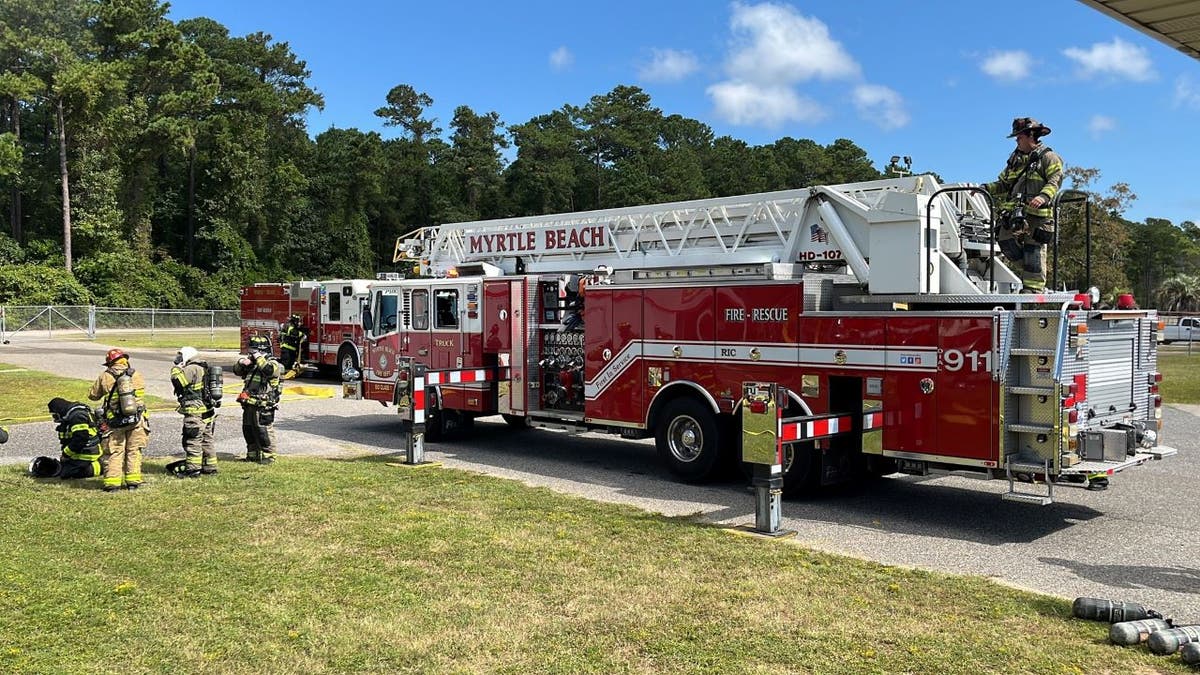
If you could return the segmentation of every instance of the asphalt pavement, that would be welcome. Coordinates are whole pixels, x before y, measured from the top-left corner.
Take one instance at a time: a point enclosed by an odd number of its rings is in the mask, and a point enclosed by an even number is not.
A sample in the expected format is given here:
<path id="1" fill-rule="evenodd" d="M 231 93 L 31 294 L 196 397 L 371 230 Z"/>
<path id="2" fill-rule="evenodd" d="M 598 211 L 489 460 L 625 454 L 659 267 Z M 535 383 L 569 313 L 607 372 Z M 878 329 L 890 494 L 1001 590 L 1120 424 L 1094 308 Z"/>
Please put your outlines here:
<path id="1" fill-rule="evenodd" d="M 1200 469 L 1200 407 L 1166 407 L 1163 442 L 1180 450 L 1177 456 L 1117 474 L 1106 492 L 1057 487 L 1056 503 L 1044 507 L 1001 501 L 1005 483 L 955 475 L 926 477 L 896 476 L 803 500 L 783 502 L 783 527 L 798 532 L 794 540 L 802 545 L 896 565 L 989 577 L 1010 585 L 1069 598 L 1082 595 L 1142 602 L 1181 622 L 1200 623 L 1200 496 L 1192 481 Z M 753 524 L 753 494 L 742 484 L 734 482 L 694 486 L 674 482 L 658 461 L 651 441 L 629 442 L 605 435 L 511 430 L 498 417 L 479 420 L 473 432 L 426 445 L 427 458 L 450 467 L 517 480 L 598 501 L 631 505 L 650 511 L 724 525 Z M 375 402 L 303 397 L 295 387 L 334 387 L 332 381 L 289 382 L 276 426 L 280 454 L 314 455 L 344 459 L 379 454 L 402 456 L 403 440 L 395 411 Z M 17 339 L 0 347 L 0 363 L 89 380 L 99 373 L 106 344 Z M 57 453 L 52 423 L 34 422 L 12 426 L 12 440 L 0 448 L 0 463 L 27 462 L 32 456 Z M 169 370 L 174 349 L 130 350 L 132 363 L 143 370 L 149 392 L 170 400 Z M 178 415 L 156 413 L 148 456 L 180 456 Z M 244 455 L 238 409 L 225 410 L 218 421 L 216 444 L 223 461 Z M 214 362 L 231 366 L 236 357 L 232 352 L 205 352 Z"/>

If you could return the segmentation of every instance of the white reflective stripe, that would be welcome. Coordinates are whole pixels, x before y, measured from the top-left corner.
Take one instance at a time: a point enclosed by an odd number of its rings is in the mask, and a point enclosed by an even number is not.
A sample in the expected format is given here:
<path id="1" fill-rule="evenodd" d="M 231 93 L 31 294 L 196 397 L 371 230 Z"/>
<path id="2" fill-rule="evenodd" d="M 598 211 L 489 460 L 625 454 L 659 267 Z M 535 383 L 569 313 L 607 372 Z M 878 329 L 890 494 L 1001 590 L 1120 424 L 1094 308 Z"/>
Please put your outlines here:
<path id="1" fill-rule="evenodd" d="M 585 399 L 594 399 L 635 362 L 638 350 L 643 358 L 700 362 L 711 361 L 766 365 L 791 365 L 821 367 L 829 366 L 850 370 L 897 370 L 934 372 L 937 368 L 937 349 L 930 347 L 907 347 L 899 348 L 817 345 L 790 346 L 777 344 L 733 343 L 703 343 L 676 341 L 634 341 L 627 344 L 618 355 L 603 367 L 590 382 L 585 382 Z M 680 356 L 675 355 L 675 347 L 680 348 Z"/>
<path id="2" fill-rule="evenodd" d="M 772 364 L 794 364 L 799 362 L 798 346 L 789 346 L 748 343 L 716 343 L 716 360 L 724 362 Z"/>
<path id="3" fill-rule="evenodd" d="M 825 365 L 830 364 L 848 367 L 860 367 L 867 366 L 881 369 L 885 363 L 885 348 L 879 348 L 819 347 L 801 346 L 799 350 L 799 362 L 805 365 L 812 364 Z"/>
<path id="4" fill-rule="evenodd" d="M 490 371 L 483 369 L 475 369 L 471 370 L 427 372 L 428 384 L 432 385 L 443 384 L 452 384 L 467 383 L 487 381 L 492 379 Z"/>
<path id="5" fill-rule="evenodd" d="M 655 342 L 645 341 L 642 347 L 643 356 L 649 358 L 669 358 L 710 360 L 715 357 L 716 346 L 712 343 L 679 342 Z M 675 354 L 675 348 L 679 348 L 679 356 Z"/>
<path id="6" fill-rule="evenodd" d="M 886 350 L 886 365 L 888 369 L 915 370 L 922 370 L 935 371 L 937 367 L 937 361 L 938 353 L 936 348 L 918 347 L 905 347 L 903 348 L 890 348 Z"/>
<path id="7" fill-rule="evenodd" d="M 642 341 L 636 340 L 626 344 L 618 354 L 603 367 L 590 382 L 585 381 L 585 399 L 591 399 L 597 397 L 631 365 L 641 353 L 643 346 Z"/>
<path id="8" fill-rule="evenodd" d="M 425 423 L 425 399 L 426 395 L 425 390 L 426 383 L 424 377 L 416 377 L 413 381 L 413 424 L 421 424 Z"/>

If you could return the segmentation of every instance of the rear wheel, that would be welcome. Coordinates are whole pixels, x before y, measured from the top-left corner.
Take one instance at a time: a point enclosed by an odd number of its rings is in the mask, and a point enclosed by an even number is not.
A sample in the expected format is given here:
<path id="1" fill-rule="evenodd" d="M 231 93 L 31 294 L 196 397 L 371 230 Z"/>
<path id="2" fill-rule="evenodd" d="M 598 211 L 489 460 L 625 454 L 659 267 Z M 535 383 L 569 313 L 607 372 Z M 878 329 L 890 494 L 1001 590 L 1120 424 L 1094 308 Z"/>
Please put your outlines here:
<path id="1" fill-rule="evenodd" d="M 426 409 L 425 432 L 425 440 L 432 442 L 438 442 L 443 439 L 447 431 L 446 416 L 445 412 L 437 404 L 437 398 L 432 390 L 427 390 L 426 397 L 427 405 Z"/>
<path id="2" fill-rule="evenodd" d="M 815 442 L 793 443 L 783 447 L 783 494 L 788 497 L 810 496 L 820 485 L 821 453 L 815 446 Z"/>
<path id="3" fill-rule="evenodd" d="M 718 425 L 713 412 L 699 401 L 689 398 L 680 398 L 668 403 L 663 411 L 656 433 L 656 447 L 659 455 L 666 463 L 670 471 L 685 481 L 695 482 L 710 478 L 719 466 L 720 449 Z"/>
<path id="4" fill-rule="evenodd" d="M 523 416 L 507 414 L 502 414 L 502 417 L 505 423 L 510 427 L 517 430 L 522 430 L 530 428 L 530 426 L 527 418 Z"/>

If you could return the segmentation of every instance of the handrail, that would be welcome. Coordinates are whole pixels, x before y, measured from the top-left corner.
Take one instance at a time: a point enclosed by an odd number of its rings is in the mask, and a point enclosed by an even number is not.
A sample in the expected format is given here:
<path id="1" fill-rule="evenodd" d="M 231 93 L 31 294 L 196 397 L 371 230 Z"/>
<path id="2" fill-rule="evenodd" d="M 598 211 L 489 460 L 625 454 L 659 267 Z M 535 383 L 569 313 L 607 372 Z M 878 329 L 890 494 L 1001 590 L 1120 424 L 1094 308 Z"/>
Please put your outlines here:
<path id="1" fill-rule="evenodd" d="M 989 245 L 989 263 L 988 286 L 990 292 L 995 292 L 994 270 L 996 250 L 995 231 L 993 221 L 994 207 L 991 194 L 984 188 L 977 186 L 953 186 L 939 189 L 930 195 L 926 205 L 926 220 L 923 235 L 927 261 L 933 249 L 930 241 L 932 205 L 934 199 L 943 193 L 956 192 L 977 192 L 983 194 L 987 201 L 988 205 Z M 933 264 L 927 264 L 925 279 L 925 293 L 931 293 L 931 280 L 933 272 Z"/>
<path id="2" fill-rule="evenodd" d="M 1085 205 L 1085 279 L 1084 290 L 1091 287 L 1090 275 L 1091 271 L 1091 195 L 1083 191 L 1072 189 L 1066 189 L 1059 192 L 1054 198 L 1052 208 L 1052 217 L 1054 222 L 1053 257 L 1054 270 L 1050 287 L 1057 290 L 1058 281 L 1059 243 L 1059 204 L 1064 203 L 1076 203 L 1082 201 Z M 1067 195 L 1071 195 L 1071 198 L 1063 198 Z"/>

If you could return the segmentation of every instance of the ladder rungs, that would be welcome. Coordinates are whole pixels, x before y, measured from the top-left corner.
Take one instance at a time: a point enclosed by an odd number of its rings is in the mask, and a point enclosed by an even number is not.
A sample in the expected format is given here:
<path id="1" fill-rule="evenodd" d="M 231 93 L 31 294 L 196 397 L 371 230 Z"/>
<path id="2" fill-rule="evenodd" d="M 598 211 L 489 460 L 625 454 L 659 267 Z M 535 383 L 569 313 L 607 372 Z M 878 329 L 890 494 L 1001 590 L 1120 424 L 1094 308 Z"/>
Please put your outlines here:
<path id="1" fill-rule="evenodd" d="M 1024 433 L 1051 434 L 1055 432 L 1053 426 L 1016 423 L 1006 425 L 1006 430 L 1013 432 Z"/>
<path id="2" fill-rule="evenodd" d="M 1054 394 L 1054 387 L 1028 386 L 1012 386 L 1008 388 L 1009 393 L 1023 395 L 1039 395 L 1050 396 Z"/>
<path id="3" fill-rule="evenodd" d="M 1055 350 L 1046 348 L 1024 348 L 1018 347 L 1011 350 L 1011 354 L 1017 356 L 1055 356 Z"/>

